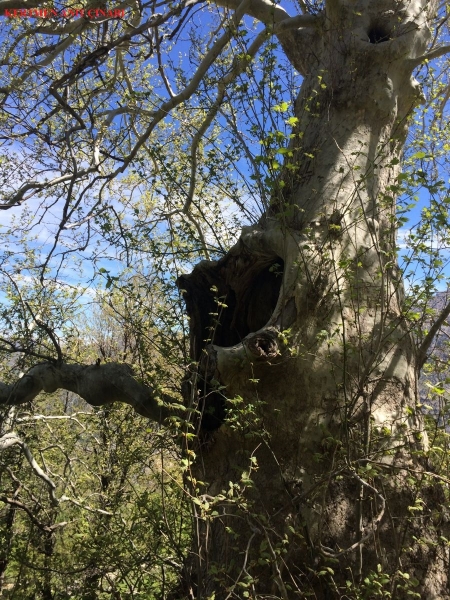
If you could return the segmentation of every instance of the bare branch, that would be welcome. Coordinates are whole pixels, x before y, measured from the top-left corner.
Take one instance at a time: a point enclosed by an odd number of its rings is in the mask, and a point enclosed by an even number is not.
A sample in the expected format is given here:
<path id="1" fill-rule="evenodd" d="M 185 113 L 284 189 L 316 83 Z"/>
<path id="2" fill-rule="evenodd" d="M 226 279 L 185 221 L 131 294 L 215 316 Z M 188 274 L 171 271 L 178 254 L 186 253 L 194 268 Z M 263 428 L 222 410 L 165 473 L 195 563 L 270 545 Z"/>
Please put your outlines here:
<path id="1" fill-rule="evenodd" d="M 247 15 L 251 16 L 268 25 L 276 24 L 285 21 L 292 21 L 292 27 L 315 27 L 320 20 L 319 16 L 307 14 L 299 15 L 292 17 L 279 5 L 273 3 L 269 0 L 250 0 L 246 7 L 245 12 Z M 237 0 L 216 0 L 215 4 L 229 9 L 236 10 L 241 3 Z"/>
<path id="2" fill-rule="evenodd" d="M 177 5 L 165 14 L 155 13 L 149 20 L 137 27 L 131 28 L 123 35 L 103 46 L 98 47 L 73 66 L 72 69 L 52 84 L 53 89 L 58 89 L 68 81 L 79 75 L 88 68 L 99 61 L 103 62 L 112 50 L 132 40 L 132 38 L 144 32 L 148 29 L 163 24 L 173 16 L 177 15 L 183 8 Z"/>
<path id="3" fill-rule="evenodd" d="M 64 527 L 67 525 L 67 522 L 62 522 L 51 525 L 52 526 L 45 525 L 38 520 L 30 509 L 26 505 L 19 501 L 5 496 L 0 496 L 0 501 L 6 503 L 15 508 L 20 509 L 27 513 L 27 514 L 30 519 L 38 528 L 47 533 L 53 533 L 56 529 Z"/>
<path id="4" fill-rule="evenodd" d="M 68 104 L 53 87 L 50 87 L 49 90 L 50 94 L 54 96 L 57 101 L 78 121 L 80 125 L 80 129 L 85 129 L 85 124 L 77 113 Z"/>
<path id="5" fill-rule="evenodd" d="M 427 53 L 415 58 L 410 59 L 407 63 L 412 70 L 421 64 L 426 61 L 429 61 L 433 59 L 438 58 L 450 52 L 450 45 L 446 45 L 434 49 Z"/>
<path id="6" fill-rule="evenodd" d="M 159 393 L 154 389 L 140 383 L 134 378 L 131 367 L 125 364 L 113 363 L 90 365 L 60 364 L 41 363 L 33 367 L 21 378 L 15 384 L 8 384 L 0 383 L 0 405 L 18 405 L 30 402 L 41 392 L 53 393 L 59 389 L 63 389 L 77 394 L 92 406 L 100 406 L 118 401 L 131 405 L 139 414 L 160 423 L 172 412 L 161 402 L 172 402 L 176 400 L 163 393 Z"/>
<path id="7" fill-rule="evenodd" d="M 98 508 L 93 508 L 65 495 L 58 499 L 55 494 L 56 485 L 47 475 L 36 462 L 27 444 L 17 436 L 13 431 L 4 435 L 0 439 L 0 451 L 4 450 L 15 445 L 19 445 L 22 449 L 26 458 L 35 474 L 40 478 L 45 481 L 49 489 L 50 498 L 53 506 L 57 506 L 61 502 L 70 502 L 83 509 L 91 512 L 95 512 L 112 517 L 112 513 Z M 44 531 L 50 533 L 56 529 L 65 526 L 68 522 L 63 522 L 47 526 L 38 521 L 33 512 L 23 503 L 14 499 L 3 496 L 1 496 L 0 500 L 24 511 L 28 514 L 34 524 Z M 50 416 L 38 415 L 29 419 L 36 420 L 61 419 L 72 419 L 73 415 L 55 416 Z M 14 480 L 16 480 L 15 476 L 11 474 Z M 88 413 L 76 413 L 79 414 L 90 414 Z M 74 420 L 81 425 L 77 419 Z M 33 497 L 36 502 L 38 501 Z"/>
<path id="8" fill-rule="evenodd" d="M 69 173 L 53 179 L 53 180 L 41 182 L 33 181 L 26 183 L 19 189 L 15 195 L 8 199 L 2 204 L 0 204 L 0 209 L 6 210 L 14 206 L 20 205 L 24 201 L 38 191 L 52 187 L 58 184 L 69 180 L 73 178 L 73 173 Z M 85 170 L 78 171 L 78 180 L 91 173 L 97 172 L 97 168 L 95 166 Z M 28 196 L 26 192 L 30 192 Z"/>
<path id="9" fill-rule="evenodd" d="M 39 421 L 48 422 L 46 421 L 58 420 L 73 421 L 79 425 L 85 431 L 85 426 L 81 423 L 77 417 L 80 415 L 87 416 L 92 416 L 93 412 L 80 411 L 66 415 L 45 415 L 41 414 L 29 415 L 25 415 L 15 419 L 15 423 L 21 424 L 22 423 L 34 423 Z"/>
<path id="10" fill-rule="evenodd" d="M 446 306 L 441 312 L 439 316 L 433 324 L 430 329 L 428 333 L 425 337 L 418 351 L 417 357 L 418 370 L 421 370 L 427 358 L 427 353 L 435 337 L 446 320 L 450 314 L 450 301 Z"/>
<path id="11" fill-rule="evenodd" d="M 93 512 L 101 514 L 108 516 L 113 516 L 113 513 L 99 508 L 94 508 L 84 504 L 78 501 L 64 495 L 60 498 L 60 502 L 69 502 L 89 512 Z"/>
<path id="12" fill-rule="evenodd" d="M 17 88 L 19 83 L 24 83 L 32 74 L 41 69 L 42 69 L 50 64 L 63 52 L 73 44 L 73 37 L 69 35 L 48 54 L 39 62 L 37 62 L 29 67 L 17 78 L 11 81 L 10 85 L 2 90 L 7 93 Z M 80 20 L 75 22 L 77 23 L 77 28 L 74 33 L 80 33 L 84 28 L 84 26 Z"/>
<path id="13" fill-rule="evenodd" d="M 187 198 L 183 208 L 183 213 L 187 214 L 194 198 L 196 183 L 197 161 L 197 153 L 200 142 L 216 116 L 220 108 L 225 97 L 227 86 L 245 71 L 251 59 L 253 58 L 268 36 L 267 30 L 263 30 L 255 39 L 249 48 L 246 52 L 245 57 L 234 62 L 231 71 L 217 83 L 218 91 L 217 96 L 214 102 L 200 127 L 196 133 L 192 141 L 190 157 L 191 163 L 191 169 L 190 184 Z"/>
<path id="14" fill-rule="evenodd" d="M 52 505 L 55 506 L 59 503 L 55 493 L 56 486 L 52 479 L 44 472 L 34 458 L 27 444 L 13 432 L 6 434 L 0 438 L 0 451 L 15 445 L 19 445 L 23 452 L 34 473 L 47 484 L 49 490 L 49 494 Z"/>
<path id="15" fill-rule="evenodd" d="M 50 338 L 55 348 L 58 358 L 58 362 L 62 362 L 63 358 L 62 357 L 62 353 L 60 345 L 57 339 L 53 330 L 37 316 L 35 315 L 28 302 L 24 302 L 31 315 L 36 325 L 42 329 Z"/>
<path id="16" fill-rule="evenodd" d="M 73 229 L 80 226 L 94 218 L 96 218 L 109 209 L 109 206 L 105 206 L 97 211 L 93 210 L 98 206 L 99 203 L 96 203 L 95 205 L 84 218 L 79 221 L 69 224 L 65 224 L 62 229 L 68 230 Z"/>
<path id="17" fill-rule="evenodd" d="M 233 16 L 229 21 L 229 25 L 224 33 L 207 52 L 190 81 L 184 89 L 175 96 L 163 103 L 154 113 L 153 120 L 138 140 L 122 166 L 112 173 L 110 177 L 114 177 L 124 172 L 159 123 L 176 107 L 187 100 L 194 94 L 211 65 L 216 61 L 222 51 L 233 37 L 233 29 L 240 21 L 246 13 L 248 7 L 254 0 L 244 0 L 239 3 Z"/>
<path id="18" fill-rule="evenodd" d="M 187 100 L 195 93 L 208 70 L 220 55 L 222 51 L 233 37 L 236 26 L 247 12 L 247 9 L 255 0 L 244 0 L 236 5 L 235 12 L 229 20 L 225 32 L 207 52 L 190 81 L 182 91 L 161 104 L 159 108 L 152 113 L 152 119 L 147 128 L 137 140 L 131 151 L 124 160 L 122 165 L 110 173 L 101 177 L 110 180 L 124 172 L 136 156 L 156 127 L 175 108 Z M 0 204 L 0 209 L 7 209 L 19 204 L 38 191 L 48 189 L 54 185 L 70 180 L 76 181 L 73 173 L 69 173 L 48 182 L 28 182 L 21 187 L 15 195 Z M 150 20 L 102 48 L 101 53 L 101 59 L 105 58 L 112 49 L 130 40 L 136 35 L 151 27 L 155 27 L 165 21 L 180 9 L 175 9 L 165 15 L 154 14 Z M 79 75 L 94 59 L 95 52 L 87 56 L 70 71 L 52 84 L 52 90 L 54 91 L 73 78 Z M 88 175 L 98 171 L 98 167 L 94 165 L 87 169 L 79 170 L 75 177 L 77 181 Z M 283 18 L 287 16 L 283 10 Z M 266 6 L 273 6 L 268 2 Z"/>

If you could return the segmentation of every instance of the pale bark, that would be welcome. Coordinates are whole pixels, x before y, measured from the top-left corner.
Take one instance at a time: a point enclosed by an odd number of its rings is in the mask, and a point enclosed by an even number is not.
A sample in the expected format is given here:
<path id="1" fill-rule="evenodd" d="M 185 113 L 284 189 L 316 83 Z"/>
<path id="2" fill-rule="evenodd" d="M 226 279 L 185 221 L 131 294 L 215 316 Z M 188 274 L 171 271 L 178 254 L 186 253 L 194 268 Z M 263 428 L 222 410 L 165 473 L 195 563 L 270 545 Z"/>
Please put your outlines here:
<path id="1" fill-rule="evenodd" d="M 247 510 L 222 502 L 222 511 L 233 516 L 201 521 L 196 567 L 197 597 L 238 598 L 233 586 L 244 573 L 254 578 L 250 589 L 256 598 L 297 598 L 309 591 L 317 598 L 352 597 L 345 581 L 361 582 L 379 567 L 390 576 L 390 590 L 395 598 L 408 597 L 398 571 L 406 572 L 421 583 L 415 591 L 428 600 L 448 597 L 448 549 L 437 540 L 450 529 L 445 518 L 433 523 L 432 512 L 443 499 L 442 488 L 423 474 L 421 486 L 407 483 L 407 472 L 422 473 L 423 461 L 417 457 L 428 445 L 417 408 L 417 351 L 402 309 L 403 291 L 395 253 L 395 186 L 410 114 L 422 95 L 411 69 L 425 53 L 430 37 L 428 25 L 437 4 L 423 0 L 409 1 L 330 1 L 316 31 L 297 32 L 297 47 L 287 55 L 305 78 L 294 110 L 298 120 L 291 149 L 268 213 L 255 227 L 245 228 L 238 243 L 221 261 L 200 263 L 190 275 L 179 278 L 191 323 L 191 353 L 200 364 L 186 401 L 200 401 L 204 429 L 211 429 L 194 477 L 209 484 L 208 495 L 225 494 L 230 481 L 238 481 L 256 459 L 259 467 L 252 472 L 253 486 L 242 492 L 248 504 Z M 244 406 L 256 407 L 257 417 L 240 431 L 227 423 L 235 405 L 224 398 L 242 397 Z M 273 546 L 287 539 L 287 554 L 275 556 L 264 568 L 258 560 L 262 540 Z M 218 296 L 226 304 L 215 327 L 214 341 L 204 348 Z M 212 564 L 228 568 L 222 587 L 209 571 Z M 334 576 L 317 576 L 324 564 L 333 568 Z M 418 497 L 424 504 L 419 516 L 412 508 Z M 223 527 L 238 528 L 238 536 L 229 536 Z M 275 263 L 283 267 L 283 276 L 276 277 Z M 371 465 L 375 471 L 365 478 L 364 469 Z"/>
<path id="2" fill-rule="evenodd" d="M 138 413 L 160 424 L 170 414 L 165 404 L 175 400 L 166 394 L 141 383 L 137 381 L 130 366 L 122 363 L 112 363 L 89 365 L 67 364 L 42 363 L 33 367 L 14 383 L 10 384 L 0 383 L 0 405 L 11 406 L 24 404 L 32 401 L 42 392 L 53 393 L 60 389 L 73 392 L 81 397 L 92 406 L 100 406 L 112 403 L 116 401 L 131 405 Z"/>

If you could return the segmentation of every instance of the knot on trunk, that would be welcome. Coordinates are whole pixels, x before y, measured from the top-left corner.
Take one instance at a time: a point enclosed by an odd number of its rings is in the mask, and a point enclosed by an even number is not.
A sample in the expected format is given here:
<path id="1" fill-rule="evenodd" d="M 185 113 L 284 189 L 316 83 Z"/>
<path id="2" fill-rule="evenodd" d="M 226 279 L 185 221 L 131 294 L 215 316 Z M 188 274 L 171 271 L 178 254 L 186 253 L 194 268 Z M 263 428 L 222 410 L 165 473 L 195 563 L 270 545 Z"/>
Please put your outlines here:
<path id="1" fill-rule="evenodd" d="M 278 331 L 269 329 L 268 330 L 249 336 L 246 342 L 247 348 L 255 357 L 266 360 L 275 358 L 281 354 L 278 342 Z"/>

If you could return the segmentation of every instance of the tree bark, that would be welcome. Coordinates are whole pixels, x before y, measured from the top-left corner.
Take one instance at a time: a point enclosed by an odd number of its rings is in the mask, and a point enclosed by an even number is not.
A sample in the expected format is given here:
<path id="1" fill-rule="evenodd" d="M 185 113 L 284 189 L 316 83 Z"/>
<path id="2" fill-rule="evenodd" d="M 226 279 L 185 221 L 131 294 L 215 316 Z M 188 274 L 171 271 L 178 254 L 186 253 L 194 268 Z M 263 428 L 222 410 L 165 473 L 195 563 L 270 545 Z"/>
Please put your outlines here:
<path id="1" fill-rule="evenodd" d="M 382 597 L 376 585 L 396 598 L 406 598 L 411 590 L 430 600 L 447 597 L 448 548 L 438 538 L 449 534 L 447 519 L 434 515 L 444 493 L 426 465 L 426 436 L 417 406 L 417 352 L 403 308 L 402 280 L 397 266 L 395 202 L 400 162 L 410 114 L 422 95 L 412 73 L 430 38 L 428 26 L 437 4 L 423 0 L 334 0 L 328 2 L 318 26 L 278 36 L 294 66 L 305 75 L 295 107 L 296 124 L 288 158 L 276 184 L 270 209 L 256 226 L 245 228 L 238 243 L 219 261 L 204 261 L 179 281 L 190 318 L 192 356 L 198 366 L 185 389 L 186 401 L 197 404 L 202 414 L 200 456 L 194 466 L 194 488 L 204 492 L 205 503 L 198 507 L 198 537 L 188 588 L 196 588 L 196 598 L 239 598 L 245 591 L 254 598 L 331 598 Z M 355 596 L 358 584 L 365 595 Z"/>
<path id="2" fill-rule="evenodd" d="M 175 411 L 167 409 L 167 404 L 172 404 L 176 401 L 163 392 L 143 384 L 135 379 L 132 368 L 124 363 L 111 363 L 101 364 L 99 359 L 95 365 L 67 364 L 59 361 L 41 363 L 34 366 L 17 381 L 10 384 L 0 383 L 0 405 L 12 406 L 24 404 L 33 400 L 40 392 L 53 393 L 61 388 L 77 394 L 92 406 L 100 406 L 110 404 L 117 401 L 131 405 L 136 412 L 156 422 L 160 423 Z"/>

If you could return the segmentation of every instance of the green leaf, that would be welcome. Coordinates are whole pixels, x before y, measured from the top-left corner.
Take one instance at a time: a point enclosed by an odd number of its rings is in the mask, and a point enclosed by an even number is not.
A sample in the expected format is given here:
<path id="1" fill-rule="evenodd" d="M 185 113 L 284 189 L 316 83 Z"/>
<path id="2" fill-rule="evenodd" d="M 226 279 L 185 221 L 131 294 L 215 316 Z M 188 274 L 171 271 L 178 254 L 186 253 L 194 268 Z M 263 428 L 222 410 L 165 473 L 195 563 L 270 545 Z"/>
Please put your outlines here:
<path id="1" fill-rule="evenodd" d="M 290 103 L 285 101 L 273 107 L 273 110 L 276 112 L 285 112 L 289 109 Z"/>

